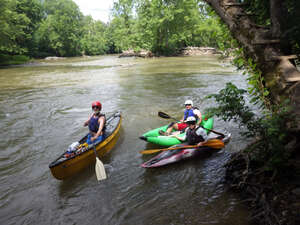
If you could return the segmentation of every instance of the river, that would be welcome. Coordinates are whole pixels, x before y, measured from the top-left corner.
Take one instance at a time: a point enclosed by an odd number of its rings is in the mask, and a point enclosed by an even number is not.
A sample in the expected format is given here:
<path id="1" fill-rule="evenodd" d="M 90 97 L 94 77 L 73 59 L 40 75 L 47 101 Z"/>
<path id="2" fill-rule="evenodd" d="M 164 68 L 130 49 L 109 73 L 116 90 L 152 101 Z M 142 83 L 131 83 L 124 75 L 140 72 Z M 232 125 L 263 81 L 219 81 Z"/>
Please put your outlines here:
<path id="1" fill-rule="evenodd" d="M 40 60 L 31 64 L 0 69 L 0 122 L 1 126 L 0 181 L 0 224 L 31 224 L 56 225 L 61 224 L 142 225 L 204 225 L 208 224 L 229 225 L 236 224 L 249 225 L 249 214 L 236 195 L 228 191 L 223 183 L 225 170 L 222 166 L 229 158 L 230 153 L 237 151 L 246 144 L 239 134 L 239 129 L 234 123 L 226 123 L 215 118 L 214 131 L 232 132 L 232 139 L 225 149 L 206 158 L 197 158 L 160 168 L 152 169 L 141 168 L 140 164 L 152 156 L 139 154 L 140 150 L 158 147 L 138 139 L 144 132 L 170 122 L 157 116 L 158 111 L 163 111 L 176 118 L 181 117 L 184 109 L 183 104 L 186 99 L 191 99 L 202 110 L 215 104 L 212 100 L 204 100 L 204 96 L 217 92 L 225 86 L 226 82 L 231 82 L 242 88 L 246 87 L 245 77 L 227 62 L 218 61 L 217 56 L 165 57 L 148 59 L 136 58 L 122 58 L 112 55 L 81 58 L 70 58 L 50 61 Z M 88 130 L 82 125 L 91 113 L 91 101 L 100 100 L 105 113 L 109 114 L 116 110 L 121 110 L 123 119 L 120 137 L 114 149 L 102 159 L 109 179 L 97 182 L 93 165 L 75 176 L 63 181 L 55 180 L 47 166 L 73 142 L 79 140 Z"/>

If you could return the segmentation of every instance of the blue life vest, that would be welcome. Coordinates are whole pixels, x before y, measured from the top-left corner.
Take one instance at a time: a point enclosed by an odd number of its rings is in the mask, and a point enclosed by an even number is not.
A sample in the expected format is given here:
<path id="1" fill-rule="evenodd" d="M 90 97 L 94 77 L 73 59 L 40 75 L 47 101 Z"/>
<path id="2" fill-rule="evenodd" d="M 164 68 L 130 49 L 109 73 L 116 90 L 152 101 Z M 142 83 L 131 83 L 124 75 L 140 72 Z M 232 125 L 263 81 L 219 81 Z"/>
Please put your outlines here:
<path id="1" fill-rule="evenodd" d="M 98 129 L 99 129 L 99 125 L 98 121 L 101 116 L 106 116 L 103 114 L 99 114 L 101 115 L 94 117 L 93 115 L 91 118 L 88 125 L 90 131 L 97 133 Z"/>
<path id="2" fill-rule="evenodd" d="M 198 117 L 196 114 L 194 114 L 193 110 L 194 112 L 194 108 L 190 108 L 192 109 L 185 109 L 184 114 L 184 119 L 185 121 L 188 117 L 192 116 L 196 118 L 197 121 Z"/>

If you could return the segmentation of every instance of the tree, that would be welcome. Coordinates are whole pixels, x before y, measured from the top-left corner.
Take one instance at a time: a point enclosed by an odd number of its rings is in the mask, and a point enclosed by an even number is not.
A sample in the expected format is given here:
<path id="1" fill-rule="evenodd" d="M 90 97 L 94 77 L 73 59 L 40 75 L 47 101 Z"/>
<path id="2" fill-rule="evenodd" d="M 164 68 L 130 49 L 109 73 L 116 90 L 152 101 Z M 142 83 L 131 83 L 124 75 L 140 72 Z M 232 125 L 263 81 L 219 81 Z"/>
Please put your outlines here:
<path id="1" fill-rule="evenodd" d="M 262 1 L 252 0 L 246 0 L 239 3 L 233 0 L 205 0 L 216 12 L 220 17 L 224 23 L 226 23 L 232 34 L 243 48 L 243 53 L 246 59 L 252 59 L 255 64 L 251 63 L 252 68 L 255 66 L 259 71 L 260 78 L 259 82 L 262 86 L 262 90 L 268 89 L 260 94 L 264 96 L 268 94 L 272 103 L 278 104 L 285 99 L 290 99 L 293 106 L 296 117 L 300 118 L 300 101 L 299 97 L 300 91 L 300 74 L 296 67 L 290 60 L 298 57 L 291 55 L 285 55 L 292 53 L 291 49 L 295 50 L 299 49 L 299 38 L 292 41 L 285 38 L 289 35 L 291 38 L 291 28 L 297 34 L 300 28 L 299 21 L 299 17 L 300 5 L 296 0 L 283 1 L 279 0 Z M 263 9 L 262 4 L 267 5 L 263 13 L 259 13 L 253 20 L 253 9 Z M 291 20 L 293 25 L 287 25 L 287 20 Z M 299 131 L 300 125 L 300 120 L 297 123 Z M 259 24 L 263 21 L 263 25 Z"/>
<path id="2" fill-rule="evenodd" d="M 106 30 L 106 26 L 100 21 L 95 21 L 89 16 L 85 17 L 84 18 L 84 34 L 82 39 L 81 40 L 82 49 L 86 55 L 96 55 L 105 54 L 108 50 L 108 46 L 105 34 Z"/>
<path id="3" fill-rule="evenodd" d="M 27 55 L 34 56 L 36 53 L 37 49 L 37 45 L 34 34 L 37 29 L 40 22 L 41 22 L 43 15 L 43 11 L 42 6 L 39 0 L 19 0 L 17 1 L 16 12 L 20 15 L 25 15 L 29 20 L 28 24 L 27 25 L 23 30 L 25 34 L 24 38 L 20 40 L 18 38 L 17 43 L 18 45 L 27 50 Z"/>
<path id="4" fill-rule="evenodd" d="M 27 49 L 19 44 L 23 40 L 28 38 L 28 33 L 24 32 L 30 23 L 30 19 L 24 14 L 19 14 L 17 11 L 18 2 L 10 0 L 3 0 L 0 5 L 0 25 L 1 29 L 0 30 L 0 53 L 5 54 L 21 54 L 27 52 Z"/>
<path id="5" fill-rule="evenodd" d="M 222 48 L 226 45 L 231 45 L 231 38 L 227 28 L 221 24 L 219 20 L 209 6 L 201 1 L 193 0 L 134 0 L 122 0 L 115 3 L 113 12 L 114 17 L 109 28 L 111 36 L 111 43 L 114 43 L 115 49 L 118 51 L 126 50 L 131 48 L 136 50 L 143 49 L 149 50 L 158 54 L 171 55 L 175 53 L 183 47 L 190 46 L 208 46 Z M 228 42 L 223 41 L 228 39 Z"/>
<path id="6" fill-rule="evenodd" d="M 119 0 L 118 2 L 114 2 L 113 13 L 114 18 L 113 19 L 110 25 L 110 31 L 111 39 L 114 43 L 115 48 L 117 52 L 119 52 L 123 50 L 127 50 L 134 47 L 132 41 L 132 34 L 134 34 L 134 31 L 132 30 L 134 21 L 133 19 L 133 15 L 132 11 L 134 7 L 134 1 L 132 0 Z"/>
<path id="7" fill-rule="evenodd" d="M 80 41 L 83 35 L 83 16 L 78 7 L 72 0 L 46 0 L 45 3 L 46 14 L 46 18 L 41 24 L 37 33 L 37 37 L 40 47 L 40 51 L 44 52 L 48 52 L 54 54 L 58 56 L 73 56 L 81 54 L 81 50 Z"/>

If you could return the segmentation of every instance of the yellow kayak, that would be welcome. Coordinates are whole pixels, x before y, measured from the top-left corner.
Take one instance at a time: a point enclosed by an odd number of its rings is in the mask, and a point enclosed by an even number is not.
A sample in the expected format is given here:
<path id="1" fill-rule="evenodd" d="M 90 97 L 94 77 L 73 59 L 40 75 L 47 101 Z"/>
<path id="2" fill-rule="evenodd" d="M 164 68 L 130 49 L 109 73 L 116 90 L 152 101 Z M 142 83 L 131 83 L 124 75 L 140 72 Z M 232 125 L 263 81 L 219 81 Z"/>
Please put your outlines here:
<path id="1" fill-rule="evenodd" d="M 57 179 L 62 180 L 72 176 L 85 168 L 91 164 L 94 164 L 96 160 L 94 150 L 93 152 L 94 144 L 88 146 L 86 142 L 87 138 L 87 135 L 79 141 L 77 146 L 71 151 L 67 151 L 65 152 L 55 160 L 49 164 L 49 167 L 53 176 Z M 99 143 L 95 143 L 96 150 L 99 157 L 102 157 L 114 147 L 118 139 L 121 125 L 121 120 L 122 118 L 120 112 L 116 112 L 111 116 L 107 119 L 106 128 L 104 134 L 105 135 L 104 140 Z"/>

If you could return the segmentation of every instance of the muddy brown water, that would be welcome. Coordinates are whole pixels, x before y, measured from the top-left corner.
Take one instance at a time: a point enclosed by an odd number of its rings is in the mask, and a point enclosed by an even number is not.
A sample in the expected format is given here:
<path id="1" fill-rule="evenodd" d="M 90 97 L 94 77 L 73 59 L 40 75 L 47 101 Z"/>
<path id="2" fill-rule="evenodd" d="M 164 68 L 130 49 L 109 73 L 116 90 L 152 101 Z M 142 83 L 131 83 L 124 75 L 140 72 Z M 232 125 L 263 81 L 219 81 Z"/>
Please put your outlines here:
<path id="1" fill-rule="evenodd" d="M 205 95 L 216 93 L 228 82 L 232 82 L 239 87 L 246 88 L 245 77 L 238 72 L 229 63 L 219 61 L 216 56 L 155 58 L 151 59 L 127 58 L 119 58 L 115 56 L 103 56 L 101 57 L 76 58 L 48 61 L 41 60 L 31 64 L 0 69 L 0 122 L 1 126 L 0 159 L 1 194 L 0 199 L 0 224 L 73 224 L 130 225 L 134 224 L 177 225 L 190 224 L 249 225 L 248 212 L 235 194 L 228 191 L 223 183 L 225 170 L 222 166 L 229 158 L 230 153 L 237 151 L 247 144 L 239 134 L 239 129 L 234 123 L 226 123 L 216 118 L 214 129 L 221 132 L 232 132 L 232 139 L 225 149 L 208 157 L 192 159 L 157 169 L 145 169 L 138 166 L 150 157 L 139 154 L 139 150 L 157 148 L 137 138 L 145 132 L 171 122 L 157 116 L 157 111 L 163 111 L 177 118 L 182 117 L 184 100 L 191 99 L 202 110 L 216 103 L 203 99 Z M 104 112 L 108 114 L 116 110 L 121 110 L 123 117 L 122 129 L 117 145 L 102 160 L 106 168 L 108 179 L 97 183 L 93 165 L 70 179 L 63 181 L 55 180 L 47 166 L 73 142 L 78 140 L 88 131 L 82 125 L 91 112 L 91 103 L 95 100 L 101 100 Z"/>

